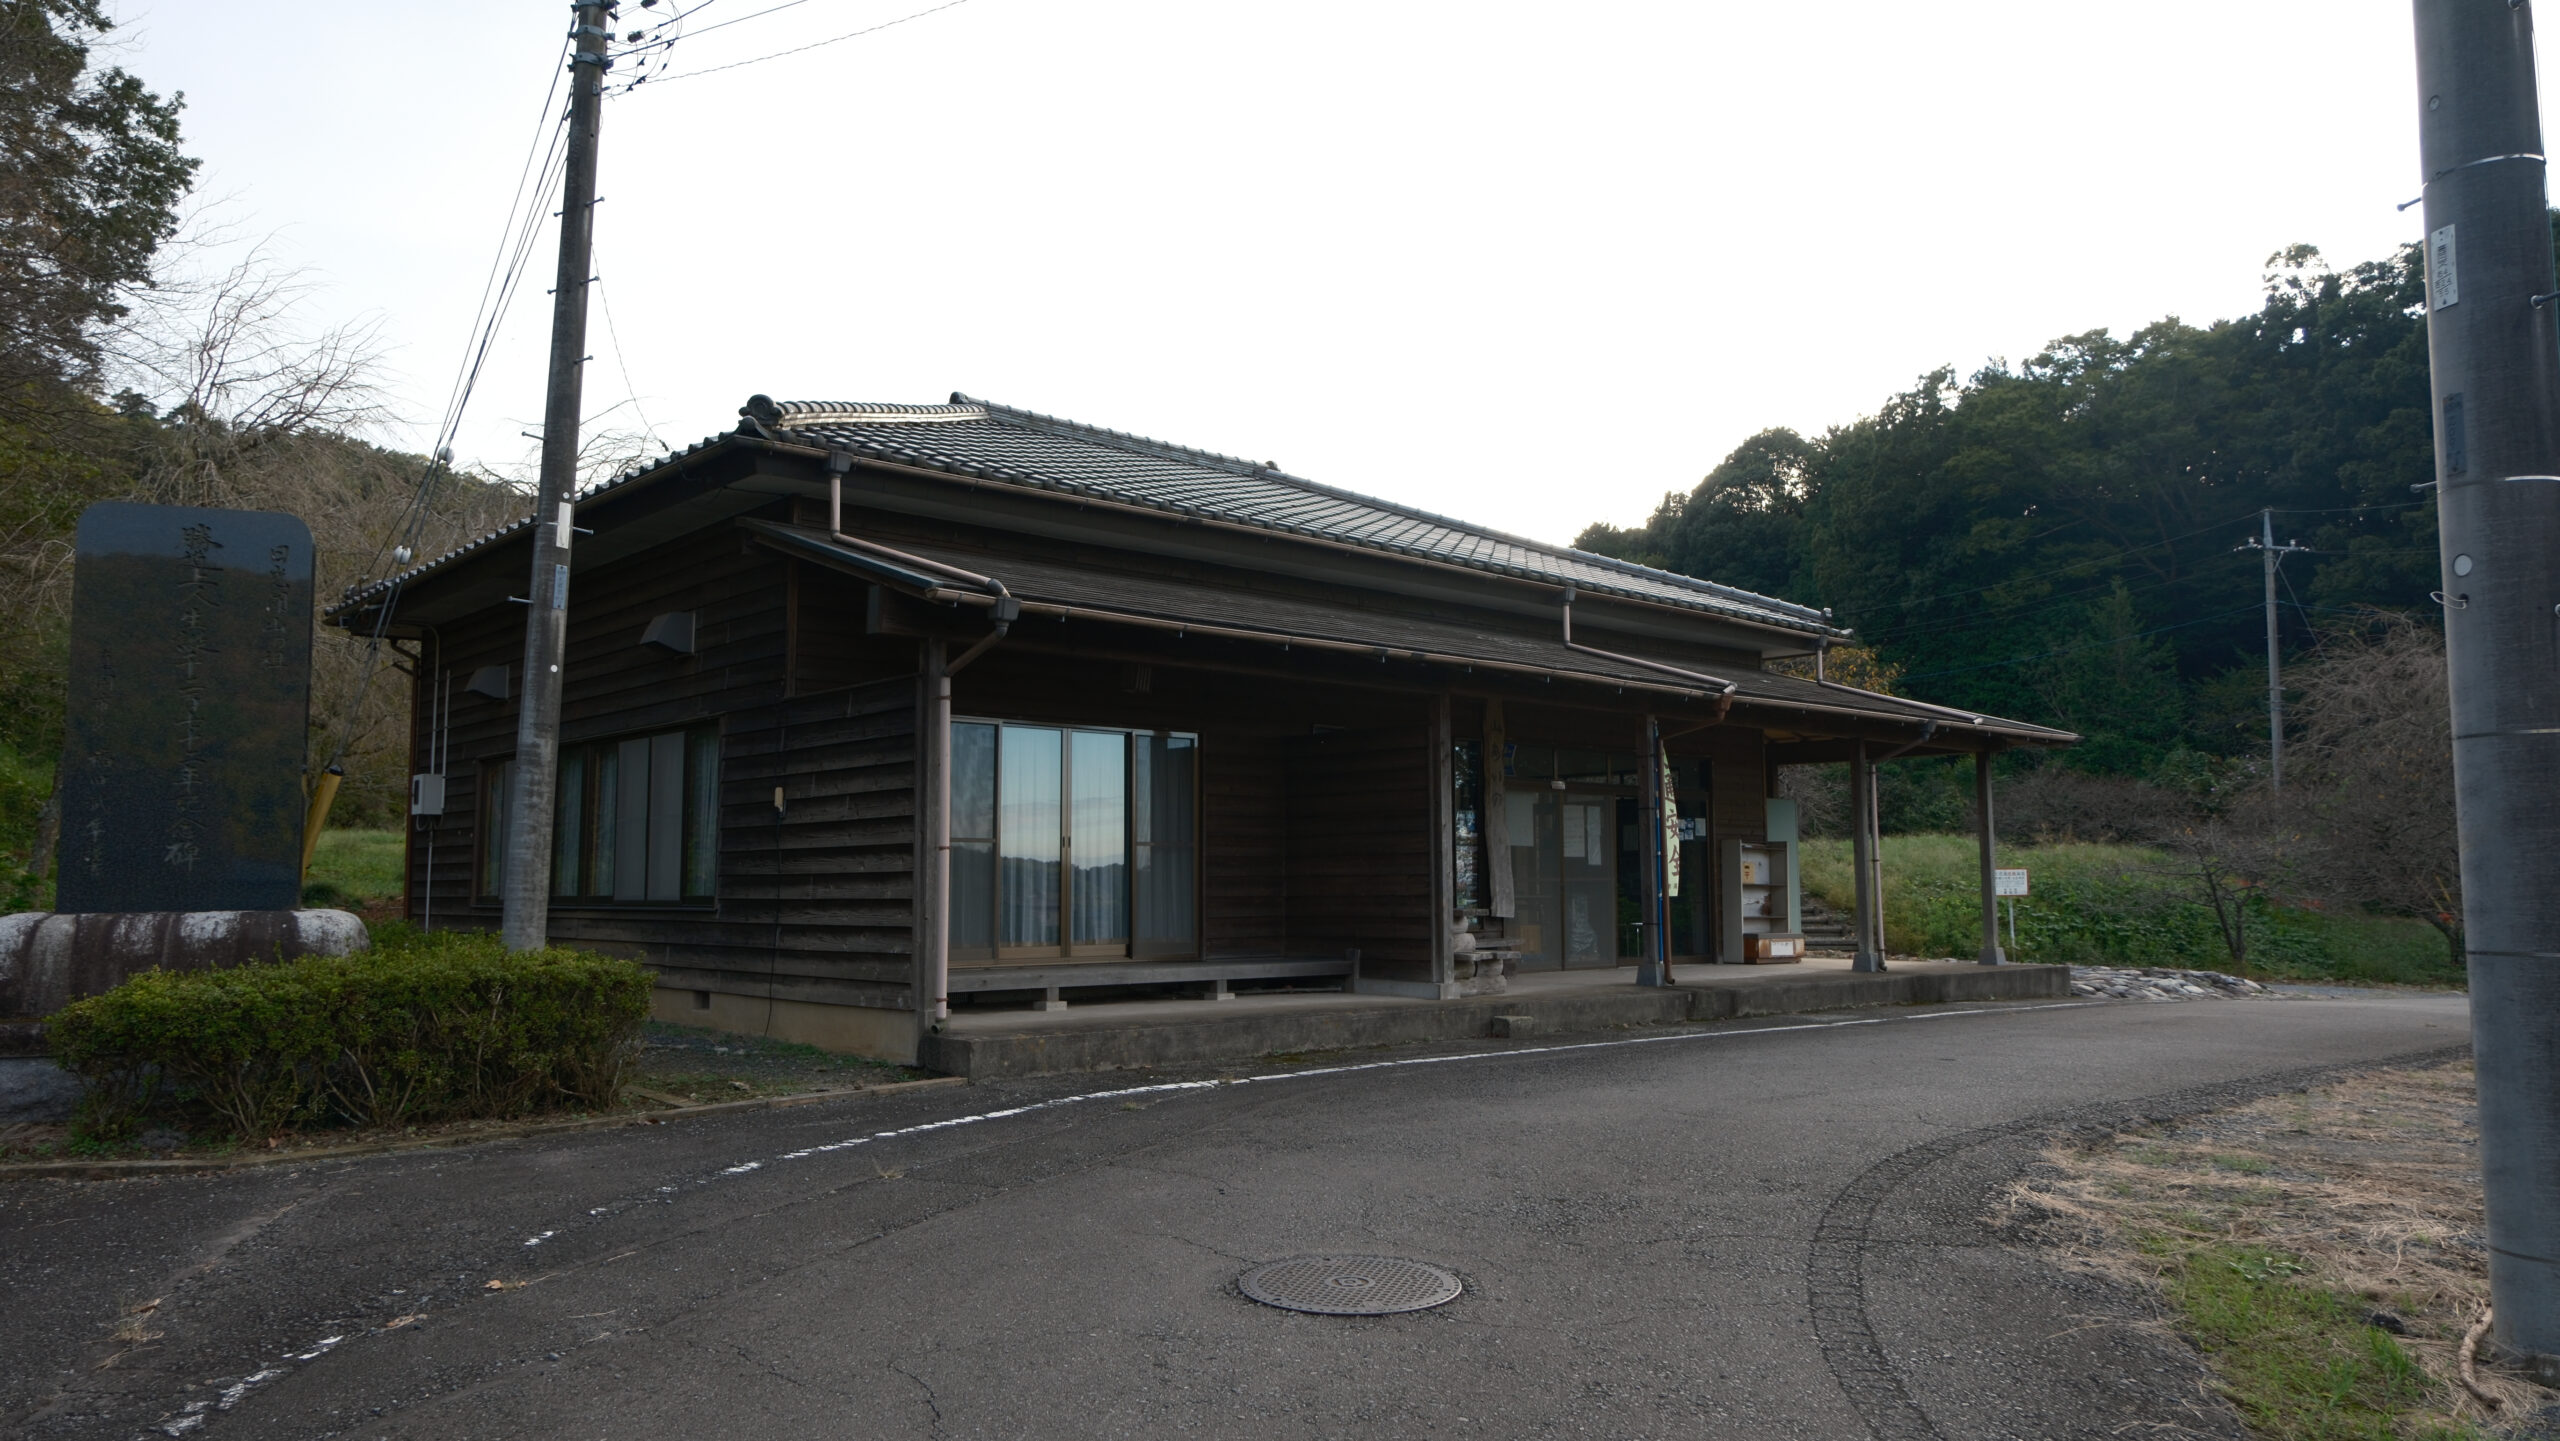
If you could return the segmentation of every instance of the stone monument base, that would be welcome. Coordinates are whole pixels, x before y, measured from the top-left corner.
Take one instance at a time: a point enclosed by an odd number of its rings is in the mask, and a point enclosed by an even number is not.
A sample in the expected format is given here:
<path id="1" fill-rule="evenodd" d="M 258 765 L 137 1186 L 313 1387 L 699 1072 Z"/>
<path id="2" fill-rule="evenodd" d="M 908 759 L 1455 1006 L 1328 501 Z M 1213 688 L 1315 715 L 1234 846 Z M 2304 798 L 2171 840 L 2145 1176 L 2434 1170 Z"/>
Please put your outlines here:
<path id="1" fill-rule="evenodd" d="M 67 1120 L 79 1094 L 79 1083 L 49 1061 L 42 1021 L 72 1001 L 101 993 L 143 971 L 214 969 L 314 955 L 344 955 L 370 948 L 370 936 L 358 916 L 338 910 L 102 913 L 20 913 L 0 916 L 0 1124 Z"/>

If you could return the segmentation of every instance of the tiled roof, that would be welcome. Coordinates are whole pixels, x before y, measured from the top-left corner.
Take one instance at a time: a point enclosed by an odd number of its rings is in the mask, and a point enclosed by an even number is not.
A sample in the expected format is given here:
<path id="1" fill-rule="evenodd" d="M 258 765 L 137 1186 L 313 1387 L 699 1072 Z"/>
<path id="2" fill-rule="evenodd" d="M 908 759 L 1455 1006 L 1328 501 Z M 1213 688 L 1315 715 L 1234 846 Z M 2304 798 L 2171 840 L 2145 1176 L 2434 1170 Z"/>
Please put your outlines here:
<path id="1" fill-rule="evenodd" d="M 978 479 L 1094 498 L 1561 585 L 1705 612 L 1811 634 L 1835 633 L 1819 609 L 1569 548 L 1551 546 L 1293 476 L 1274 466 L 1160 442 L 955 395 L 947 406 L 752 401 L 745 413 L 777 431 L 871 459 L 967 475 Z"/>
<path id="2" fill-rule="evenodd" d="M 327 608 L 326 614 L 335 618 L 411 582 L 531 529 L 536 521 L 529 513 L 431 559 L 419 562 L 382 579 L 346 587 L 338 603 Z M 729 438 L 728 432 L 699 440 L 679 451 L 672 450 L 666 455 L 633 467 L 574 492 L 573 500 L 580 502 L 629 484 L 669 464 L 716 447 Z"/>
<path id="3" fill-rule="evenodd" d="M 1571 649 L 1555 634 L 1529 634 L 1361 605 L 1241 590 L 1211 590 L 1173 578 L 1099 570 L 1087 565 L 990 555 L 943 546 L 917 545 L 911 551 L 924 559 L 993 575 L 1019 600 L 1064 603 L 1100 620 L 1118 612 L 1158 619 L 1228 626 L 1269 636 L 1347 641 L 1392 650 L 1533 666 L 1563 674 L 1661 688 L 1681 688 L 1661 671 L 1628 658 Z M 1841 711 L 1902 722 L 1937 721 L 1951 730 L 1988 731 L 2039 743 L 2071 739 L 2069 732 L 1808 680 L 1774 670 L 1682 660 L 1680 670 L 1731 684 L 1739 701 L 1750 705 Z M 766 525 L 765 530 L 824 550 L 830 542 L 822 530 Z M 879 565 L 879 561 L 842 552 L 846 559 Z"/>
<path id="4" fill-rule="evenodd" d="M 740 410 L 743 417 L 777 435 L 867 458 L 1044 491 L 1082 496 L 1430 561 L 1656 603 L 1814 635 L 1842 635 L 1819 609 L 1624 561 L 1528 540 L 1290 475 L 1278 468 L 954 395 L 948 404 L 774 402 L 759 394 Z M 351 588 L 331 613 L 336 615 L 528 529 L 528 516 L 385 580 Z M 582 490 L 578 500 L 603 494 L 728 438 L 716 436 Z"/>

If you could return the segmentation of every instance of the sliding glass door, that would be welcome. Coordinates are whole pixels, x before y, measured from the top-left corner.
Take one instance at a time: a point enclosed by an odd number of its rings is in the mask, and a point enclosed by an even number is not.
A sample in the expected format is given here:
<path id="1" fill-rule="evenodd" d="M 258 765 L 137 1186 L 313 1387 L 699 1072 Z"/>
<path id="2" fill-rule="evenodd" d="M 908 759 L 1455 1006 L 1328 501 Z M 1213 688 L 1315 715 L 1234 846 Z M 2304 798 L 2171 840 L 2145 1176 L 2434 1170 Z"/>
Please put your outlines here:
<path id="1" fill-rule="evenodd" d="M 1196 955 L 1198 881 L 1195 799 L 1198 780 L 1198 746 L 1195 736 L 1140 732 L 1132 737 L 1134 768 L 1132 816 L 1134 836 L 1133 890 L 1136 910 L 1132 953 L 1142 959 Z"/>
<path id="2" fill-rule="evenodd" d="M 998 827 L 1001 883 L 998 910 L 998 946 L 1003 949 L 1055 948 L 1060 941 L 1060 871 L 1064 853 L 1060 798 L 1063 777 L 1062 732 L 1028 727 L 1004 727 L 1000 732 Z"/>
<path id="3" fill-rule="evenodd" d="M 952 728 L 952 898 L 949 945 L 954 962 L 1185 955 L 1197 954 L 1196 736 L 1159 733 L 956 721 Z"/>
<path id="4" fill-rule="evenodd" d="M 1075 731 L 1068 734 L 1066 847 L 1070 863 L 1068 893 L 1069 938 L 1073 954 L 1127 954 L 1129 912 L 1128 818 L 1129 802 L 1128 734 Z"/>

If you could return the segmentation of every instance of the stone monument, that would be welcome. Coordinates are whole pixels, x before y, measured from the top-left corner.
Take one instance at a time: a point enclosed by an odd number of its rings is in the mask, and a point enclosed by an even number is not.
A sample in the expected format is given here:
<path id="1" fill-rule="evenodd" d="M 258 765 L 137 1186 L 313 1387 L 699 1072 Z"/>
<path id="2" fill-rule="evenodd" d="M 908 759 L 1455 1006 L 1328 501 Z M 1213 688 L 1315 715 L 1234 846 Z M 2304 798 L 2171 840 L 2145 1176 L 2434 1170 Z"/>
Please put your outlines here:
<path id="1" fill-rule="evenodd" d="M 87 509 L 78 524 L 58 858 L 57 909 L 63 912 L 287 911 L 299 904 L 313 607 L 313 545 L 306 525 L 290 514 L 102 502 Z"/>

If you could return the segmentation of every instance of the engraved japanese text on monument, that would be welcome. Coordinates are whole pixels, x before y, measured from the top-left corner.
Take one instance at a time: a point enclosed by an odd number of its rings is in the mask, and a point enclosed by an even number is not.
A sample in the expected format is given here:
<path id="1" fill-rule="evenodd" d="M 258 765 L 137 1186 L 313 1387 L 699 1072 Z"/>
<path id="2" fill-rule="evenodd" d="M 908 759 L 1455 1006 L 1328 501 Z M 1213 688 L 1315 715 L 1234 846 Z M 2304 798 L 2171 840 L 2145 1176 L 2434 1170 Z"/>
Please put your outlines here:
<path id="1" fill-rule="evenodd" d="M 80 522 L 74 590 L 70 704 L 63 761 L 64 827 L 57 907 L 67 911 L 282 909 L 297 904 L 312 605 L 312 549 L 307 529 L 294 517 L 269 513 L 111 503 L 91 507 Z"/>

